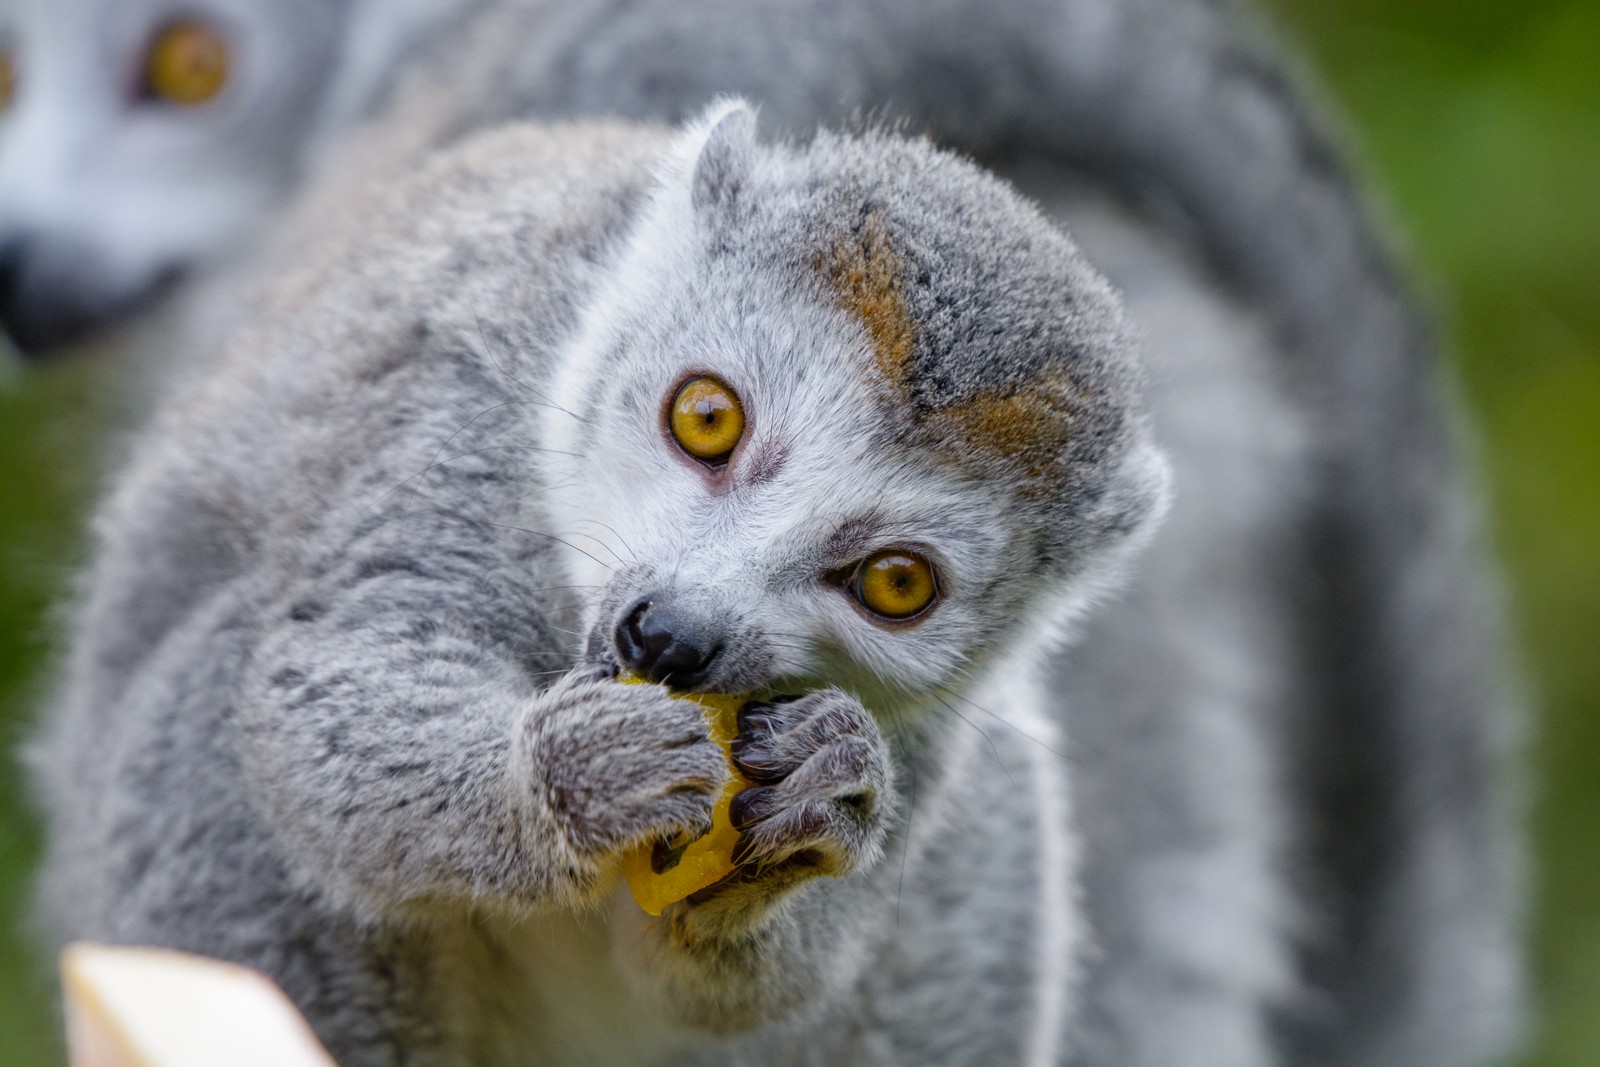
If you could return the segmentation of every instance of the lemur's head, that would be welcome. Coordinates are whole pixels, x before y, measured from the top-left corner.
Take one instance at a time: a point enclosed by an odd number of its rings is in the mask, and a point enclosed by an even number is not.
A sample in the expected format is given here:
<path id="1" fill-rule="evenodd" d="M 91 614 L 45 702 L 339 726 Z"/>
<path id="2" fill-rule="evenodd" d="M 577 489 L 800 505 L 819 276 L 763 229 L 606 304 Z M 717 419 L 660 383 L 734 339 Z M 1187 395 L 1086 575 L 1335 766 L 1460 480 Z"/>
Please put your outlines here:
<path id="1" fill-rule="evenodd" d="M 0 0 L 0 327 L 26 355 L 50 351 L 155 300 L 178 277 L 237 249 L 272 206 L 291 191 L 318 138 L 358 117 L 389 73 L 409 26 L 436 0 Z"/>
<path id="2" fill-rule="evenodd" d="M 572 416 L 547 411 L 557 525 L 572 544 L 576 580 L 601 589 L 590 608 L 588 650 L 684 688 L 740 692 L 772 684 L 841 683 L 879 706 L 952 682 L 1002 649 L 1042 636 L 1098 589 L 1163 508 L 1167 474 L 1139 407 L 1134 344 L 1117 298 L 1065 237 L 999 179 L 929 145 L 880 134 L 819 137 L 804 149 L 758 145 L 751 110 L 739 103 L 721 105 L 683 137 L 613 274 L 598 294 L 555 383 L 553 401 Z"/>

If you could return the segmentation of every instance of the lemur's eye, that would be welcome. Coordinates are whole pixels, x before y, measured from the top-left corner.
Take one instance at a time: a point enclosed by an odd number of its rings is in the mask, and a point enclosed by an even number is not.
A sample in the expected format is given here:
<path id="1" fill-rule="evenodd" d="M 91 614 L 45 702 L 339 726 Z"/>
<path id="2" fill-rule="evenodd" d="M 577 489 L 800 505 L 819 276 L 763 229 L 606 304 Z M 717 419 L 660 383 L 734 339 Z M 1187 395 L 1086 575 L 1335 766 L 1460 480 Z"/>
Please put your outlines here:
<path id="1" fill-rule="evenodd" d="M 707 464 L 716 465 L 725 461 L 740 441 L 744 428 L 744 418 L 738 397 L 726 386 L 715 379 L 705 376 L 697 376 L 683 383 L 674 395 L 669 412 L 669 428 L 676 442 L 691 456 Z"/>
<path id="2" fill-rule="evenodd" d="M 859 602 L 869 611 L 886 619 L 899 620 L 909 619 L 925 611 L 937 597 L 937 583 L 932 565 L 924 557 L 902 550 L 886 550 L 873 555 L 861 563 L 850 578 L 849 587 Z"/>
<path id="3" fill-rule="evenodd" d="M 15 69 L 11 55 L 9 51 L 0 49 L 0 111 L 4 111 L 11 103 L 15 95 L 16 83 L 16 76 Z"/>
<path id="4" fill-rule="evenodd" d="M 180 106 L 196 106 L 210 101 L 221 91 L 229 78 L 230 50 L 227 40 L 214 29 L 201 22 L 186 20 L 169 24 L 154 37 L 145 56 L 143 79 L 143 94 L 146 98 Z"/>

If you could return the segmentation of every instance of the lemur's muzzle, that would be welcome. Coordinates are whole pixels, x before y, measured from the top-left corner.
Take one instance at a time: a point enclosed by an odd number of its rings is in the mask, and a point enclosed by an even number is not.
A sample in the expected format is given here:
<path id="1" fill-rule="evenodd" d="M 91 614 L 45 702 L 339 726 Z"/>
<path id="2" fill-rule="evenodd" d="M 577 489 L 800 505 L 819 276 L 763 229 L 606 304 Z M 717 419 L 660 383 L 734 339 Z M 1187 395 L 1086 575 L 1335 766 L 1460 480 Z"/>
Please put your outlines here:
<path id="1" fill-rule="evenodd" d="M 714 661 L 722 648 L 722 641 L 711 624 L 660 602 L 657 594 L 639 598 L 624 614 L 615 629 L 613 641 L 619 665 L 652 680 L 685 690 L 693 690 L 705 684 Z"/>
<path id="2" fill-rule="evenodd" d="M 162 298 L 181 278 L 182 270 L 174 265 L 133 283 L 113 284 L 96 265 L 100 262 L 92 250 L 62 238 L 53 238 L 36 233 L 0 233 L 0 335 L 0 354 L 6 350 L 6 337 L 20 354 L 29 359 L 39 359 L 90 339 L 104 328 Z"/>

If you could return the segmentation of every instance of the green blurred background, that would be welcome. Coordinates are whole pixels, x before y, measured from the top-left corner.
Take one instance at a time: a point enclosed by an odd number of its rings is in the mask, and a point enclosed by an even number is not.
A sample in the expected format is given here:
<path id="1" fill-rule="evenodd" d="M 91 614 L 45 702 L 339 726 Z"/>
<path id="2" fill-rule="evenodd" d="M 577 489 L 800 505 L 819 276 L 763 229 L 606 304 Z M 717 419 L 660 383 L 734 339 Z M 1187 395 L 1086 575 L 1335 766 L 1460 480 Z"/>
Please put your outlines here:
<path id="1" fill-rule="evenodd" d="M 1570 0 L 1273 0 L 1279 19 L 1348 114 L 1351 139 L 1382 193 L 1380 203 L 1402 224 L 1417 272 L 1439 308 L 1481 439 L 1495 541 L 1509 577 L 1515 627 L 1538 709 L 1533 748 L 1536 907 L 1532 946 L 1542 1014 L 1526 1067 L 1589 1067 L 1600 1062 L 1600 1 Z M 97 482 L 93 450 L 117 412 L 109 369 L 82 360 L 28 374 L 0 372 L 0 737 L 14 748 L 42 686 L 40 666 L 50 641 L 49 614 L 82 551 L 79 525 Z M 36 967 L 22 922 L 37 837 L 26 817 L 17 773 L 0 778 L 0 1065 L 26 1067 L 59 1064 L 51 978 Z"/>

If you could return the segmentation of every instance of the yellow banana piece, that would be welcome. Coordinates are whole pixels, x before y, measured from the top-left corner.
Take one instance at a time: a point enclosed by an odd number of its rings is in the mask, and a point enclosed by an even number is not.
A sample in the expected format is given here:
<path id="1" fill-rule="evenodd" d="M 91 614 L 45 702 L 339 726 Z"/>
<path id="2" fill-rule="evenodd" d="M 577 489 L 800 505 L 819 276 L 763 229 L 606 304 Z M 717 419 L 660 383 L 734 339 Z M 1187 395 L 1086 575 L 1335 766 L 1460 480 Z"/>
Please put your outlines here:
<path id="1" fill-rule="evenodd" d="M 659 915 L 665 907 L 719 881 L 734 869 L 732 854 L 739 837 L 730 820 L 729 809 L 733 797 L 753 784 L 738 772 L 731 759 L 731 744 L 737 735 L 737 712 L 748 699 L 748 695 L 692 693 L 673 695 L 701 704 L 711 738 L 723 749 L 730 776 L 714 805 L 711 830 L 684 846 L 676 864 L 658 874 L 652 866 L 653 845 L 644 845 L 623 856 L 622 871 L 635 901 L 648 915 Z M 623 684 L 649 684 L 637 676 L 622 676 Z"/>

